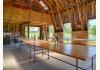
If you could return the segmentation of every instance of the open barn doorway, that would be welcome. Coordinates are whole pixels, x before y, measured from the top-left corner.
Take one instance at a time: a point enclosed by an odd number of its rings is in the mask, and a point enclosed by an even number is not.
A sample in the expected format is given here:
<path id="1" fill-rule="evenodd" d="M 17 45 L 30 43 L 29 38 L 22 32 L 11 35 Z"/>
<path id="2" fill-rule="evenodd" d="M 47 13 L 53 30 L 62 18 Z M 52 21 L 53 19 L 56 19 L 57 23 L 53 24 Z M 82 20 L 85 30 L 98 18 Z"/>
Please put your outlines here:
<path id="1" fill-rule="evenodd" d="M 29 26 L 29 38 L 34 38 L 34 36 L 36 40 L 37 39 L 40 37 L 40 27 L 37 27 Z M 28 26 L 25 26 L 25 37 L 28 38 Z"/>
<path id="2" fill-rule="evenodd" d="M 96 19 L 90 19 L 88 22 L 88 35 L 89 41 L 89 45 L 96 45 Z"/>
<path id="3" fill-rule="evenodd" d="M 63 37 L 64 39 L 63 38 L 64 43 L 71 43 L 72 35 L 72 30 L 71 23 L 66 23 L 64 24 L 63 33 Z"/>

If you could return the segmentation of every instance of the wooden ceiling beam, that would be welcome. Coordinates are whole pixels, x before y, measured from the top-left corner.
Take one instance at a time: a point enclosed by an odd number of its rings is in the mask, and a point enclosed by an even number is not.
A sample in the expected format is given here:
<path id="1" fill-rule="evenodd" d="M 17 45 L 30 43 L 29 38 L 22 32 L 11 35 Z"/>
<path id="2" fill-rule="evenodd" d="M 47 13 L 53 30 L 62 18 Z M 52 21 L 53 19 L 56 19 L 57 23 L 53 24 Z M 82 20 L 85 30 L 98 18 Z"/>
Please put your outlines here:
<path id="1" fill-rule="evenodd" d="M 57 0 L 60 10 L 61 11 L 66 10 L 68 8 L 66 7 L 71 8 L 73 7 L 69 5 L 73 4 L 71 5 L 76 6 L 75 0 Z M 35 8 L 32 10 L 40 11 L 40 12 L 44 9 L 42 8 L 39 6 L 38 6 L 37 2 L 38 4 L 38 0 L 34 0 L 34 3 L 32 4 L 32 8 Z M 84 0 L 78 0 L 79 5 L 77 6 L 81 7 L 83 5 L 80 3 L 84 2 L 85 4 L 86 6 L 87 4 L 85 2 L 87 1 L 89 6 L 89 4 L 91 4 L 93 2 L 97 2 L 94 0 L 93 1 L 91 0 L 90 1 Z M 30 2 L 29 1 L 32 2 L 32 0 L 29 0 L 25 1 L 27 0 L 16 0 L 13 2 L 20 2 L 26 4 L 27 4 L 27 1 Z M 49 0 L 51 1 L 47 0 L 43 0 L 43 2 L 48 1 L 49 1 L 50 4 L 52 4 L 50 5 L 54 7 L 55 6 L 53 2 L 55 1 L 53 0 Z M 13 0 L 5 0 L 4 3 L 4 4 L 9 2 L 9 3 Z M 69 1 L 72 1 L 74 3 L 68 3 L 65 5 L 66 1 L 67 3 Z M 47 13 L 51 11 L 47 10 L 49 11 L 45 13 Z M 30 5 L 29 6 L 30 8 Z M 56 11 L 55 10 L 55 12 L 56 12 Z"/>
<path id="2" fill-rule="evenodd" d="M 94 1 L 87 4 L 88 5 L 90 5 L 96 3 L 96 1 L 94 0 Z"/>
<path id="3" fill-rule="evenodd" d="M 56 1 L 58 5 L 59 10 L 63 11 L 62 5 L 60 4 L 61 2 L 62 4 L 61 0 L 57 0 Z M 60 3 L 59 2 L 60 1 Z"/>
<path id="4" fill-rule="evenodd" d="M 53 21 L 52 19 L 53 23 L 55 29 L 56 31 L 56 26 L 57 28 L 56 23 L 56 22 L 54 14 L 54 12 L 53 8 L 50 3 L 50 0 L 46 1 L 46 0 L 45 1 L 50 8 L 51 10 L 51 14 Z"/>
<path id="5" fill-rule="evenodd" d="M 58 16 L 60 21 L 60 24 L 59 25 L 61 25 L 61 26 L 59 26 L 61 28 L 61 32 L 63 30 L 63 21 L 62 21 L 61 14 L 59 10 L 61 10 L 59 9 L 59 5 L 58 3 L 57 0 L 54 0 L 57 8 Z M 57 20 L 56 20 L 57 21 Z M 58 23 L 57 24 L 58 24 Z"/>

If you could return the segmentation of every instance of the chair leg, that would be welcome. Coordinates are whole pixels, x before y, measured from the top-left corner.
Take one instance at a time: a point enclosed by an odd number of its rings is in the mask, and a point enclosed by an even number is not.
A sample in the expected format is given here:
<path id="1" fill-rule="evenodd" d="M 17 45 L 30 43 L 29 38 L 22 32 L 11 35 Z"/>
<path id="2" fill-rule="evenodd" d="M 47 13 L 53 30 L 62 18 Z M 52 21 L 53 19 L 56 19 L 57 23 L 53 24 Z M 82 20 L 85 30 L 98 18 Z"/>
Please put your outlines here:
<path id="1" fill-rule="evenodd" d="M 42 51 L 42 58 L 44 56 L 43 53 L 43 48 Z"/>
<path id="2" fill-rule="evenodd" d="M 93 70 L 93 57 L 92 59 L 92 70 Z"/>
<path id="3" fill-rule="evenodd" d="M 35 45 L 34 47 L 34 63 L 36 63 L 36 58 L 35 49 Z"/>
<path id="4" fill-rule="evenodd" d="M 49 59 L 49 48 L 48 50 L 48 61 Z"/>
<path id="5" fill-rule="evenodd" d="M 78 70 L 78 59 L 76 59 L 76 70 Z"/>

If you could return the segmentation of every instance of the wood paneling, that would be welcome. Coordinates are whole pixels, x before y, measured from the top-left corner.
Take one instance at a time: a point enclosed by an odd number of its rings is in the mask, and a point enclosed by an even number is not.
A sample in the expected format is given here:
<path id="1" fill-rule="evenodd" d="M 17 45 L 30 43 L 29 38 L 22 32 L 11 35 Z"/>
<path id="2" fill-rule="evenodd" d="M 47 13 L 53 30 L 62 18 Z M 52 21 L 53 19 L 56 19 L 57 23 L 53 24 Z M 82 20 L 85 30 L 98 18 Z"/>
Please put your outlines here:
<path id="1" fill-rule="evenodd" d="M 5 7 L 4 9 L 4 13 L 3 18 L 5 19 L 3 19 L 6 24 L 6 22 L 12 24 L 17 24 L 15 23 L 20 24 L 21 24 L 21 23 L 29 21 L 31 24 L 36 25 L 42 25 L 51 24 L 51 19 L 49 14 L 43 14 L 42 16 L 44 17 L 41 18 L 41 13 L 39 12 L 37 12 L 29 10 L 25 10 L 17 8 L 11 7 Z M 42 22 L 40 21 L 43 20 Z M 46 20 L 47 19 L 49 20 Z"/>

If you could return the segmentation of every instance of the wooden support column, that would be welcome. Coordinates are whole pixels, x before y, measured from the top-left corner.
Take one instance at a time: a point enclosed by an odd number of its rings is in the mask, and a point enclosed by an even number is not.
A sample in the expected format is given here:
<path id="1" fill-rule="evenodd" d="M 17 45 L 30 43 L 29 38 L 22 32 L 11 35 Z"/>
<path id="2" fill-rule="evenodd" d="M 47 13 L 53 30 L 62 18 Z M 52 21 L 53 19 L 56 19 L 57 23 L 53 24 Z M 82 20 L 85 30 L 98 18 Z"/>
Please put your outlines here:
<path id="1" fill-rule="evenodd" d="M 58 41 L 59 43 L 63 43 L 63 32 L 56 32 L 58 37 Z"/>
<path id="2" fill-rule="evenodd" d="M 25 25 L 22 25 L 22 36 L 25 37 Z"/>
<path id="3" fill-rule="evenodd" d="M 42 33 L 43 29 L 41 25 L 40 30 L 40 39 L 43 40 L 43 31 Z"/>
<path id="4" fill-rule="evenodd" d="M 72 43 L 77 44 L 84 45 L 88 45 L 88 31 L 73 31 L 72 34 Z"/>
<path id="5" fill-rule="evenodd" d="M 22 36 L 22 28 L 21 30 L 22 26 L 20 23 L 19 28 L 20 36 Z"/>
<path id="6" fill-rule="evenodd" d="M 14 28 L 15 32 L 17 32 L 17 28 L 15 24 Z"/>
<path id="7" fill-rule="evenodd" d="M 76 8 L 74 8 L 71 12 L 72 16 L 71 14 L 72 28 L 72 43 L 76 44 L 87 45 L 88 45 L 88 33 L 87 24 L 88 22 L 87 15 L 88 17 L 87 12 L 87 8 L 86 4 L 85 7 L 83 3 L 82 5 L 84 6 L 81 8 L 80 9 L 78 3 L 79 5 L 78 1 L 79 2 L 78 0 L 74 0 L 76 1 Z"/>
<path id="8" fill-rule="evenodd" d="M 25 37 L 25 25 L 21 24 L 19 26 L 20 30 L 19 28 L 20 32 L 20 36 Z"/>
<path id="9" fill-rule="evenodd" d="M 41 26 L 40 29 L 40 39 L 44 40 L 48 40 L 48 32 L 49 34 L 48 30 L 48 26 Z"/>
<path id="10" fill-rule="evenodd" d="M 24 22 L 20 24 L 19 27 L 20 36 L 25 37 L 25 26 L 28 26 L 30 22 Z"/>
<path id="11" fill-rule="evenodd" d="M 29 30 L 29 25 L 27 25 L 28 29 L 27 33 L 28 35 L 28 39 L 29 37 L 29 32 L 30 28 Z"/>
<path id="12" fill-rule="evenodd" d="M 58 38 L 58 42 L 61 42 L 62 44 L 63 40 L 63 24 L 64 22 L 62 17 L 60 16 L 63 15 L 63 11 L 61 14 L 60 9 L 60 8 L 57 0 L 53 0 L 55 1 L 56 9 L 56 13 L 54 13 L 54 15 L 56 22 L 56 35 Z"/>
<path id="13" fill-rule="evenodd" d="M 56 23 L 57 23 L 54 15 L 54 7 L 51 7 L 53 6 L 49 3 L 50 1 L 51 0 L 46 1 L 46 2 L 50 8 L 51 9 L 51 13 L 50 16 L 51 14 L 52 23 L 54 27 L 55 32 L 56 30 L 56 26 L 57 28 Z M 49 2 L 48 2 L 48 1 L 49 1 Z"/>

